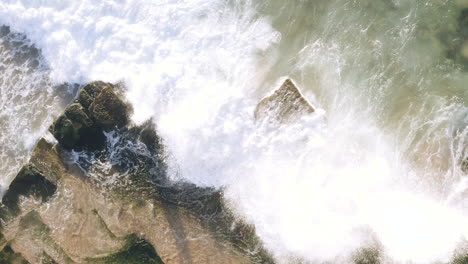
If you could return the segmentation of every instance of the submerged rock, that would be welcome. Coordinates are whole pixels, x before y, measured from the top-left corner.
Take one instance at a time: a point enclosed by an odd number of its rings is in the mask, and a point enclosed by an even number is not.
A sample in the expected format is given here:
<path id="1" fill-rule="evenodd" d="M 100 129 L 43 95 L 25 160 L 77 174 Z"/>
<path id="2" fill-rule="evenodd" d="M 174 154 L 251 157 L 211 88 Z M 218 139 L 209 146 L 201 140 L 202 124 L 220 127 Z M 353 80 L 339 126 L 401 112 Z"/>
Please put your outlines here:
<path id="1" fill-rule="evenodd" d="M 256 107 L 254 115 L 257 120 L 266 120 L 272 122 L 283 123 L 296 120 L 303 115 L 312 113 L 316 110 L 301 93 L 295 84 L 290 79 L 286 79 L 282 85 L 270 95 L 261 100 Z"/>
<path id="2" fill-rule="evenodd" d="M 438 37 L 439 41 L 445 46 L 446 50 L 447 58 L 452 60 L 466 70 L 468 69 L 468 8 L 462 4 L 460 4 L 459 15 L 458 14 L 457 24 L 456 28 L 441 32 L 439 32 Z"/>

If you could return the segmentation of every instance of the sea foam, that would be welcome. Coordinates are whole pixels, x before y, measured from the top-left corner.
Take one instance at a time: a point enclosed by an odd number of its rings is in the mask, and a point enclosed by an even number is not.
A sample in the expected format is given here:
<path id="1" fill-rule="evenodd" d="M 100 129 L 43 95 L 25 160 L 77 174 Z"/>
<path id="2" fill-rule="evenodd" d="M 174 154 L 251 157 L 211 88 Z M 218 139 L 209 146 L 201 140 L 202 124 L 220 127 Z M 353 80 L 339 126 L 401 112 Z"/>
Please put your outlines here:
<path id="1" fill-rule="evenodd" d="M 425 87 L 442 87 L 434 78 L 443 80 L 444 70 L 437 62 L 442 53 L 428 44 L 424 47 L 434 56 L 413 52 L 419 43 L 415 40 L 414 21 L 431 17 L 431 5 L 420 7 L 410 1 L 365 1 L 358 3 L 339 1 L 319 1 L 312 7 L 303 1 L 260 3 L 256 1 L 136 1 L 5 1 L 0 2 L 0 23 L 10 26 L 13 31 L 24 33 L 40 49 L 47 68 L 46 75 L 54 83 L 83 83 L 96 79 L 125 83 L 127 98 L 134 107 L 133 120 L 138 124 L 152 117 L 167 147 L 170 175 L 173 180 L 188 180 L 201 186 L 213 186 L 223 190 L 227 203 L 239 216 L 255 226 L 258 235 L 281 264 L 296 259 L 311 261 L 337 260 L 340 264 L 361 247 L 374 247 L 380 243 L 389 259 L 399 262 L 425 263 L 448 260 L 457 246 L 468 234 L 462 194 L 467 185 L 459 184 L 462 173 L 456 169 L 457 157 L 444 162 L 436 154 L 452 153 L 462 154 L 441 148 L 444 142 L 458 146 L 448 129 L 452 114 L 463 107 L 456 101 L 452 102 Z M 319 108 L 317 112 L 298 123 L 275 128 L 259 126 L 252 117 L 255 105 L 264 94 L 277 87 L 286 75 L 296 78 L 305 95 Z M 423 90 L 422 103 L 414 109 L 410 95 Z M 53 93 L 46 93 L 39 86 L 25 93 L 53 98 Z M 442 65 L 450 70 L 462 85 L 464 80 L 452 66 Z M 41 130 L 26 134 L 36 140 L 44 132 L 44 124 Z M 27 128 L 34 118 L 25 116 L 23 128 Z M 35 100 L 35 107 L 49 111 L 47 107 Z M 9 130 L 7 138 L 20 131 Z M 2 108 L 2 113 L 11 113 Z"/>

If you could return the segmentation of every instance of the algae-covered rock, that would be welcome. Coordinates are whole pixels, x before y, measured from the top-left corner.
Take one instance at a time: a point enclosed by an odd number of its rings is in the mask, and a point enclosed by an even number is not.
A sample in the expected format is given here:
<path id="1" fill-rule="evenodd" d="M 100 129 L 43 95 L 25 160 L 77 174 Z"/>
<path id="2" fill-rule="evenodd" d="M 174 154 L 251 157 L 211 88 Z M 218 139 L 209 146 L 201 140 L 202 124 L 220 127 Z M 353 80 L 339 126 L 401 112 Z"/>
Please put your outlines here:
<path id="1" fill-rule="evenodd" d="M 110 83 L 106 83 L 101 81 L 94 81 L 84 86 L 83 90 L 85 90 L 93 99 L 97 97 L 103 89 L 107 87 L 111 87 L 112 89 L 112 85 Z"/>
<path id="2" fill-rule="evenodd" d="M 314 112 L 314 108 L 301 93 L 294 83 L 288 78 L 282 85 L 269 96 L 261 100 L 257 105 L 255 111 L 255 118 L 258 120 L 266 120 L 281 123 L 293 121 L 305 114 L 310 114 Z"/>
<path id="3" fill-rule="evenodd" d="M 24 259 L 21 255 L 13 251 L 11 247 L 9 246 L 5 246 L 0 252 L 0 263 L 3 264 L 29 264 L 29 262 Z"/>
<path id="4" fill-rule="evenodd" d="M 105 86 L 90 105 L 89 110 L 96 121 L 100 126 L 107 130 L 117 127 L 120 128 L 128 124 L 129 120 L 129 113 L 130 109 L 128 105 L 122 100 L 119 97 L 114 91 L 113 86 Z"/>
<path id="5" fill-rule="evenodd" d="M 468 264 L 468 255 L 457 255 L 459 256 L 455 256 L 455 257 L 451 263 L 452 264 Z"/>
<path id="6" fill-rule="evenodd" d="M 79 92 L 76 100 L 66 108 L 64 114 L 58 117 L 49 130 L 58 141 L 61 146 L 67 150 L 98 149 L 102 148 L 105 138 L 103 130 L 109 131 L 114 128 L 121 128 L 129 123 L 129 118 L 130 106 L 125 103 L 120 97 L 112 84 L 96 81 L 84 86 Z"/>
<path id="7" fill-rule="evenodd" d="M 79 103 L 75 102 L 66 108 L 64 114 L 60 116 L 50 129 L 50 130 L 61 146 L 68 150 L 72 149 L 76 149 L 80 150 L 84 148 L 97 149 L 101 147 L 104 143 L 105 138 L 100 128 L 96 126 L 92 118 L 88 115 L 88 111 Z"/>
<path id="8" fill-rule="evenodd" d="M 61 176 L 65 174 L 67 170 L 65 165 L 60 156 L 57 149 L 54 144 L 49 142 L 43 138 L 41 138 L 33 149 L 32 154 L 30 159 L 30 163 L 34 165 L 38 170 L 42 172 L 43 176 L 50 181 L 55 184 L 58 182 Z"/>
<path id="9" fill-rule="evenodd" d="M 144 143 L 152 154 L 156 154 L 161 152 L 163 149 L 161 139 L 157 134 L 155 126 L 152 120 L 149 120 L 140 126 L 139 137 L 140 141 Z"/>
<path id="10" fill-rule="evenodd" d="M 65 111 L 65 115 L 71 120 L 74 126 L 78 129 L 79 129 L 83 127 L 87 128 L 92 126 L 94 122 L 93 121 L 86 113 L 84 108 L 81 104 L 77 103 L 73 103 L 67 107 Z"/>
<path id="11" fill-rule="evenodd" d="M 75 147 L 80 137 L 77 128 L 73 124 L 71 120 L 65 115 L 60 115 L 49 129 L 52 134 L 57 140 L 60 144 L 62 146 L 66 149 L 71 149 Z"/>
<path id="12" fill-rule="evenodd" d="M 78 94 L 77 102 L 81 104 L 84 108 L 88 109 L 91 104 L 92 103 L 94 99 L 85 89 L 81 89 L 79 93 Z"/>
<path id="13" fill-rule="evenodd" d="M 48 198 L 54 194 L 56 190 L 56 186 L 44 177 L 41 171 L 39 171 L 33 164 L 26 164 L 21 170 L 10 185 L 2 200 L 2 206 L 0 209 L 0 216 L 3 220 L 5 216 L 18 214 L 20 210 L 19 200 L 21 196 L 32 196 L 41 202 L 45 202 Z"/>

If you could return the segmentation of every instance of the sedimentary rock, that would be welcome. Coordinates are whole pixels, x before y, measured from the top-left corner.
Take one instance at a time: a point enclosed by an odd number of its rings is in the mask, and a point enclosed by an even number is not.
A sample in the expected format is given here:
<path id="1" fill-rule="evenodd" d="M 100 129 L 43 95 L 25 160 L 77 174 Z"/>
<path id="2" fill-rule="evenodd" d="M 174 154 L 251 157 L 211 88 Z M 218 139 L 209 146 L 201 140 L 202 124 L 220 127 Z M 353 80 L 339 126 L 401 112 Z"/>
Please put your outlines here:
<path id="1" fill-rule="evenodd" d="M 281 123 L 293 121 L 299 119 L 302 115 L 314 113 L 315 109 L 301 93 L 294 83 L 288 78 L 281 86 L 270 95 L 261 100 L 257 105 L 255 111 L 255 118 L 258 120 Z"/>
<path id="2" fill-rule="evenodd" d="M 121 99 L 114 85 L 102 82 L 92 82 L 80 90 L 76 99 L 52 125 L 50 131 L 57 140 L 57 145 L 41 139 L 34 148 L 29 162 L 18 175 L 4 196 L 0 217 L 2 224 L 0 246 L 0 257 L 36 263 L 232 263 L 271 262 L 258 240 L 253 229 L 237 221 L 223 206 L 220 193 L 210 188 L 200 188 L 188 183 L 170 181 L 167 177 L 163 144 L 152 121 L 139 126 L 129 126 L 130 107 Z"/>

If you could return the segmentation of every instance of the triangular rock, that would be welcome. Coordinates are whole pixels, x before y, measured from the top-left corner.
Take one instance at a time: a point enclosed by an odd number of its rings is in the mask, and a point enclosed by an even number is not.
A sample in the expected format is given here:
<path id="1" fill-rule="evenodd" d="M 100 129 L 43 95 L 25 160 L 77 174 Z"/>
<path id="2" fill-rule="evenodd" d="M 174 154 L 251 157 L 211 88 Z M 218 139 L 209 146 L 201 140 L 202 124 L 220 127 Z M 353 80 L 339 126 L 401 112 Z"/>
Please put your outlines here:
<path id="1" fill-rule="evenodd" d="M 290 122 L 304 115 L 313 113 L 315 109 L 302 94 L 295 84 L 290 79 L 286 79 L 280 88 L 276 90 L 270 95 L 262 99 L 257 105 L 255 111 L 255 119 L 260 120 L 264 120 L 281 123 Z"/>

